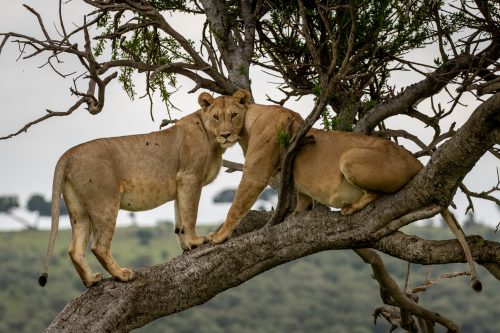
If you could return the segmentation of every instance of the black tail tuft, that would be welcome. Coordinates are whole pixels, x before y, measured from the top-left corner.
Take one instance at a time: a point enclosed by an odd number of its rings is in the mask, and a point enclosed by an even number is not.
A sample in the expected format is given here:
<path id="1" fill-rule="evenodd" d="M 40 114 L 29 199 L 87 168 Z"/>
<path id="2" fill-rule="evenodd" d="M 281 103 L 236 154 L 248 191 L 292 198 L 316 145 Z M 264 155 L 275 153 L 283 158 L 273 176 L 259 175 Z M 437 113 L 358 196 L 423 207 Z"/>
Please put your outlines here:
<path id="1" fill-rule="evenodd" d="M 479 280 L 475 279 L 474 278 L 471 282 L 471 285 L 474 291 L 475 290 L 477 292 L 481 292 L 482 290 L 482 284 Z"/>
<path id="2" fill-rule="evenodd" d="M 44 287 L 46 285 L 48 278 L 48 274 L 46 273 L 44 273 L 39 277 L 38 282 L 41 287 Z"/>

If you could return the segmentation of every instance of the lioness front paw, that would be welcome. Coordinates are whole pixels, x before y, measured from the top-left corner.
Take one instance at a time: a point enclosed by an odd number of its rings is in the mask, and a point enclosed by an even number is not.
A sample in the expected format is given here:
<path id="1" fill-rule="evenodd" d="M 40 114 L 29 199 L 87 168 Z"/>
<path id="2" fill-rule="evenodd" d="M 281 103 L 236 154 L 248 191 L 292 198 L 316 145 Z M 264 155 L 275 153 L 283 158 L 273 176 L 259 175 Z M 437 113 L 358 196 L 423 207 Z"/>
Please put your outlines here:
<path id="1" fill-rule="evenodd" d="M 220 233 L 220 231 L 218 232 L 212 232 L 208 234 L 208 241 L 214 244 L 218 244 L 222 243 L 228 239 L 228 236 Z"/>

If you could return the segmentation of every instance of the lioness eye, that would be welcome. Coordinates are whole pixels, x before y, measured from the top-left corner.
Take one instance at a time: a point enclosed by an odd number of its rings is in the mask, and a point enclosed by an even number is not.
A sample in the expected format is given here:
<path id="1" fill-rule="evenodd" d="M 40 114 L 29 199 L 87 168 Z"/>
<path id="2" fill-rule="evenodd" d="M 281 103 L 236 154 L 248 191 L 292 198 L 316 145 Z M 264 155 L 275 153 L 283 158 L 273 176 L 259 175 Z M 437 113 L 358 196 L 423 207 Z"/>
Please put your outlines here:
<path id="1" fill-rule="evenodd" d="M 231 116 L 232 119 L 236 117 L 238 114 L 236 113 L 232 113 Z"/>
<path id="2" fill-rule="evenodd" d="M 213 117 L 215 120 L 219 120 L 219 119 L 218 115 L 213 115 Z"/>

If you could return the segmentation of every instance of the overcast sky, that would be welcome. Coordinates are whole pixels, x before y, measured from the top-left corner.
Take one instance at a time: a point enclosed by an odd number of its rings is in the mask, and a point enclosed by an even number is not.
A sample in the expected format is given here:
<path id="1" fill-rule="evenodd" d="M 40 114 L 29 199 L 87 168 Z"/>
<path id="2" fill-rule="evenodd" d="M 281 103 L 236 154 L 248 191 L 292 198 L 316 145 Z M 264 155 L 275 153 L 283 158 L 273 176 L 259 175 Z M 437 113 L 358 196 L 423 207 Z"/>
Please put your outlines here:
<path id="1" fill-rule="evenodd" d="M 39 193 L 50 199 L 53 169 L 60 155 L 74 145 L 97 138 L 155 131 L 166 116 L 165 108 L 157 98 L 154 110 L 155 122 L 150 119 L 148 102 L 144 100 L 130 101 L 116 80 L 108 86 L 105 109 L 98 115 L 92 116 L 82 108 L 68 117 L 53 118 L 31 128 L 28 132 L 7 140 L 0 141 L 0 195 L 19 195 L 21 205 L 25 206 L 27 200 L 32 193 Z M 15 44 L 8 43 L 0 56 L 0 137 L 16 131 L 28 122 L 44 114 L 45 110 L 64 111 L 76 101 L 70 96 L 69 89 L 73 82 L 61 78 L 48 67 L 37 68 L 47 60 L 43 57 L 16 61 L 19 53 Z M 223 188 L 237 186 L 241 173 L 222 173 L 214 182 L 203 189 L 198 219 L 199 223 L 213 223 L 222 222 L 228 210 L 229 205 L 214 205 L 211 200 L 214 194 Z M 40 30 L 33 15 L 16 1 L 0 0 L 2 4 L 0 15 L 0 32 L 14 31 L 30 35 L 40 36 Z M 472 190 L 488 190 L 496 181 L 496 169 L 499 163 L 488 153 L 465 180 Z M 194 94 L 186 94 L 195 85 L 187 80 L 180 80 L 180 88 L 173 98 L 173 103 L 184 112 L 173 111 L 172 117 L 179 118 L 198 109 L 197 98 L 199 91 Z M 255 101 L 266 104 L 265 95 L 269 94 L 277 99 L 282 98 L 271 83 L 274 79 L 253 69 L 251 76 Z M 200 32 L 201 21 L 189 15 L 168 17 L 168 21 L 194 41 Z M 38 10 L 46 20 L 47 29 L 53 33 L 57 15 L 57 1 L 31 1 L 23 1 Z M 140 223 L 152 225 L 159 220 L 173 219 L 173 204 L 169 203 L 151 211 L 138 213 L 137 218 Z M 475 201 L 478 219 L 493 226 L 497 223 L 500 215 L 494 204 Z M 85 6 L 73 1 L 63 9 L 68 30 L 75 23 L 81 22 Z M 306 115 L 313 105 L 312 99 L 304 99 L 299 102 L 292 102 L 286 106 Z M 393 83 L 401 87 L 421 79 L 421 75 L 412 77 L 403 75 L 393 77 Z M 239 147 L 235 146 L 227 151 L 224 158 L 241 162 L 244 158 Z M 406 118 L 391 119 L 387 124 L 415 130 L 415 125 Z M 82 71 L 81 65 L 73 59 L 65 59 L 61 69 L 70 72 L 74 70 Z M 467 204 L 463 195 L 457 194 L 455 200 L 458 207 L 457 216 L 462 217 Z M 0 215 L 0 229 L 21 226 L 4 215 Z M 431 50 L 420 50 L 412 55 L 422 61 L 427 58 L 431 62 L 434 57 Z M 454 119 L 460 126 L 473 109 L 472 103 Z M 127 212 L 122 212 L 119 216 L 119 226 L 131 221 Z M 68 219 L 61 219 L 61 227 L 69 227 Z M 15 212 L 29 219 L 35 218 L 21 211 Z M 423 136 L 431 133 L 422 128 L 418 132 Z M 49 219 L 42 219 L 42 226 L 48 227 Z"/>

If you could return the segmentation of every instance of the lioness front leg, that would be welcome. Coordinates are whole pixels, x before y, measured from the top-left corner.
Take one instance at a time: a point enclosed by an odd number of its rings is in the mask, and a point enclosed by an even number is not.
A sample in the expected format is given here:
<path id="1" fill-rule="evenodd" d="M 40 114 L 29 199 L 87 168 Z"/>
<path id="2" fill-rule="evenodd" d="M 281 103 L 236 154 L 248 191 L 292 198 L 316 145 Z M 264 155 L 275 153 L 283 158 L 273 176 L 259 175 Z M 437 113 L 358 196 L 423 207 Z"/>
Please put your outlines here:
<path id="1" fill-rule="evenodd" d="M 208 237 L 209 241 L 215 244 L 220 244 L 227 240 L 232 234 L 245 214 L 250 209 L 266 186 L 270 177 L 264 174 L 264 176 L 256 177 L 252 175 L 246 175 L 244 174 L 236 193 L 235 198 L 231 206 L 223 226 L 217 231 L 209 233 Z"/>
<path id="2" fill-rule="evenodd" d="M 175 222 L 175 228 L 174 233 L 175 233 L 178 240 L 178 242 L 182 250 L 189 250 L 190 248 L 186 245 L 185 241 L 184 232 L 182 224 L 181 215 L 180 213 L 178 200 L 176 199 L 174 202 Z"/>
<path id="3" fill-rule="evenodd" d="M 185 250 L 193 249 L 207 242 L 207 238 L 203 236 L 197 236 L 195 229 L 199 201 L 201 193 L 202 184 L 201 180 L 196 179 L 189 177 L 185 177 L 179 180 L 177 186 L 177 199 L 176 201 L 177 205 L 176 214 L 179 213 L 180 220 L 182 224 L 181 230 L 179 230 L 178 238 L 182 249 Z"/>

